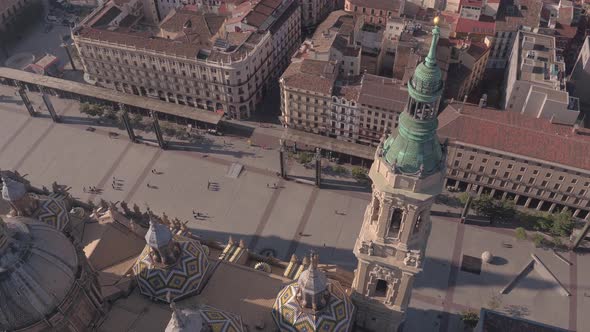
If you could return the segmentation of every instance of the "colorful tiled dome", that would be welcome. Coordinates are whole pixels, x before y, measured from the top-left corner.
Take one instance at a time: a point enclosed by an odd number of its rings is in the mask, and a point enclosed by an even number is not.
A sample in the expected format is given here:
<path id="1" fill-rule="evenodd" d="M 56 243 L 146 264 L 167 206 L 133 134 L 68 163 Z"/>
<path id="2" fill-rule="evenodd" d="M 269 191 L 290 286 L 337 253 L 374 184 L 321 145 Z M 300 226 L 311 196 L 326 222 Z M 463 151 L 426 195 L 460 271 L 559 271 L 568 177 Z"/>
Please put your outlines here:
<path id="1" fill-rule="evenodd" d="M 201 245 L 198 241 L 177 235 L 173 236 L 169 228 L 164 225 L 152 222 L 146 238 L 148 243 L 139 257 L 134 268 L 139 287 L 141 293 L 149 297 L 166 302 L 183 298 L 198 291 L 206 273 L 209 263 L 207 256 Z"/>
<path id="2" fill-rule="evenodd" d="M 308 270 L 304 271 L 297 282 L 293 282 L 281 290 L 273 306 L 273 317 L 280 331 L 299 332 L 315 332 L 350 331 L 353 323 L 354 306 L 349 297 L 337 281 L 327 279 L 324 274 L 317 267 L 317 256 L 312 258 L 312 262 Z"/>

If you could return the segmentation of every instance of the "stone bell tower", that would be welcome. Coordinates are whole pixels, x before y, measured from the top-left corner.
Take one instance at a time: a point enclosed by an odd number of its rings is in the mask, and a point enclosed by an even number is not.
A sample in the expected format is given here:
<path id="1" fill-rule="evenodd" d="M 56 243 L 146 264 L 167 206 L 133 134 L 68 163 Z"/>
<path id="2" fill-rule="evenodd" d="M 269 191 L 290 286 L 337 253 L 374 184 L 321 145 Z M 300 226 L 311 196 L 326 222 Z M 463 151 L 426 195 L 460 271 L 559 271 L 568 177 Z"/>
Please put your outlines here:
<path id="1" fill-rule="evenodd" d="M 435 197 L 442 191 L 445 169 L 445 152 L 438 139 L 436 133 L 438 123 L 436 110 L 443 87 L 441 72 L 436 61 L 436 47 L 439 36 L 438 18 L 435 18 L 435 26 L 432 31 L 433 37 L 428 56 L 416 69 L 408 85 L 409 96 L 405 111 L 400 116 L 398 131 L 382 140 L 377 150 L 369 175 L 372 180 L 372 198 L 366 210 L 362 228 L 355 244 L 354 253 L 358 260 L 352 287 L 353 291 L 352 298 L 357 307 L 356 326 L 373 331 L 398 331 L 405 318 L 405 312 L 409 302 L 415 275 L 420 272 L 425 249 L 431 226 L 430 209 Z"/>

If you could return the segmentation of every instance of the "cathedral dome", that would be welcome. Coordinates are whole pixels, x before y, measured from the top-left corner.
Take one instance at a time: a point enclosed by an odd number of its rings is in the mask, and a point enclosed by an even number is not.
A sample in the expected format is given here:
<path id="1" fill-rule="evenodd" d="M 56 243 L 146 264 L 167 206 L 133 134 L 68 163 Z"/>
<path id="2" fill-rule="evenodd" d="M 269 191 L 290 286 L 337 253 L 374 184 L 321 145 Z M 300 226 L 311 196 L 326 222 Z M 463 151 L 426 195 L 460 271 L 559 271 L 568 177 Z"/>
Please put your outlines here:
<path id="1" fill-rule="evenodd" d="M 51 226 L 26 217 L 12 217 L 7 219 L 0 229 L 0 239 L 5 244 L 0 245 L 0 330 L 18 330 L 47 319 L 66 298 L 73 286 L 77 278 L 79 260 L 77 252 L 74 246 L 66 236 Z"/>
<path id="2" fill-rule="evenodd" d="M 150 227 L 146 235 L 146 246 L 140 255 L 134 267 L 134 272 L 138 281 L 140 292 L 148 297 L 166 302 L 180 299 L 193 294 L 199 290 L 209 265 L 208 257 L 200 243 L 196 240 L 173 234 L 167 226 L 150 220 Z"/>
<path id="3" fill-rule="evenodd" d="M 349 297 L 337 281 L 327 279 L 324 273 L 317 268 L 317 256 L 312 256 L 311 263 L 308 269 L 301 274 L 297 282 L 291 283 L 280 291 L 273 306 L 272 315 L 280 331 L 305 331 L 309 332 L 322 331 L 330 332 L 335 331 L 350 331 L 353 323 L 354 306 Z"/>

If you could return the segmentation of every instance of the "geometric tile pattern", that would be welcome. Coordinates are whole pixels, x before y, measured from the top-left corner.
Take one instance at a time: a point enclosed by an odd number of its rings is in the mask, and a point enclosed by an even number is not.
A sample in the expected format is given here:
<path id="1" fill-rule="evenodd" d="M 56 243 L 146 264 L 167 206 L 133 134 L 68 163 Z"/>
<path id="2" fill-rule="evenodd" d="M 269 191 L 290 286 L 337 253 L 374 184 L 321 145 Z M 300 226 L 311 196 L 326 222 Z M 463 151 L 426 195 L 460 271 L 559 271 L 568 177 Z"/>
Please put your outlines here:
<path id="1" fill-rule="evenodd" d="M 154 263 L 149 254 L 151 249 L 147 244 L 133 268 L 141 293 L 151 298 L 155 298 L 162 301 L 166 302 L 187 296 L 195 292 L 199 287 L 205 275 L 209 264 L 208 259 L 199 242 L 195 240 L 176 235 L 173 239 L 179 244 L 181 251 L 180 257 L 174 265 L 168 266 L 164 266 Z"/>
<path id="2" fill-rule="evenodd" d="M 282 289 L 279 293 L 273 306 L 272 315 L 280 331 L 299 332 L 331 332 L 335 331 L 342 332 L 350 331 L 352 327 L 354 310 L 354 306 L 344 290 L 337 281 L 330 280 L 328 288 L 331 296 L 326 307 L 314 314 L 303 311 L 296 299 L 296 295 L 299 288 L 298 282 L 291 283 Z"/>
<path id="3" fill-rule="evenodd" d="M 204 323 L 209 326 L 212 332 L 241 332 L 245 331 L 243 326 L 242 321 L 240 316 L 232 313 L 222 311 L 218 309 L 208 306 L 204 305 L 199 310 Z"/>
<path id="4" fill-rule="evenodd" d="M 52 195 L 47 197 L 39 199 L 39 206 L 35 214 L 36 214 L 38 220 L 47 224 L 51 225 L 57 229 L 57 230 L 62 231 L 69 222 L 70 221 L 69 214 L 64 197 L 60 195 Z"/>

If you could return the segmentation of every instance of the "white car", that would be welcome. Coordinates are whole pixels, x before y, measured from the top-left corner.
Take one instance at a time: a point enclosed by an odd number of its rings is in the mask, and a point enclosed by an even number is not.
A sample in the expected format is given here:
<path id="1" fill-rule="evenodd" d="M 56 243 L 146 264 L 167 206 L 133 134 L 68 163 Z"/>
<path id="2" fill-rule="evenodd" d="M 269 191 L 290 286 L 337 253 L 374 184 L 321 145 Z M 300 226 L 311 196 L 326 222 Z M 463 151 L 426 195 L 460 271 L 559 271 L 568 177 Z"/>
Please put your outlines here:
<path id="1" fill-rule="evenodd" d="M 52 23 L 56 23 L 58 22 L 58 18 L 56 16 L 52 15 L 47 15 L 46 19 L 47 21 Z"/>

